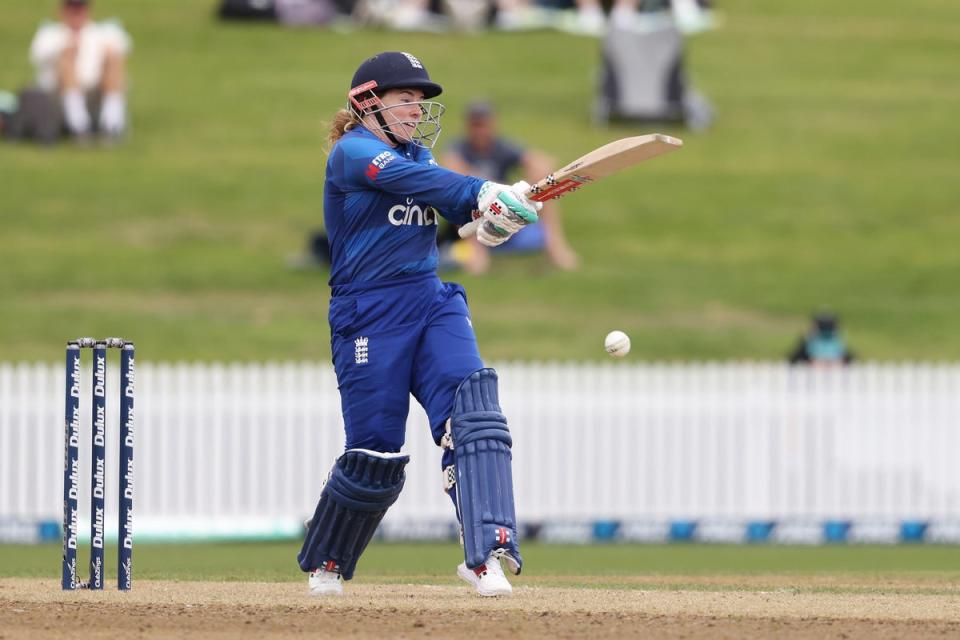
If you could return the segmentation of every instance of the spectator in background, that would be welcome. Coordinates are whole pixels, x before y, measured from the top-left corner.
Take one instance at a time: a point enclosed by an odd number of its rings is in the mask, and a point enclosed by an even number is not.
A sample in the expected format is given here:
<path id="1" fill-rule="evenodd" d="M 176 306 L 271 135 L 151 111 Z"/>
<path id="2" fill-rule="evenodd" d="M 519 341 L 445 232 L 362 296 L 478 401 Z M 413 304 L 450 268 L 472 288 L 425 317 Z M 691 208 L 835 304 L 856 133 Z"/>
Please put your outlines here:
<path id="1" fill-rule="evenodd" d="M 647 32 L 660 28 L 664 20 L 667 20 L 682 33 L 688 35 L 716 27 L 716 17 L 712 10 L 713 0 L 614 0 L 610 14 L 610 21 L 613 26 L 621 28 Z"/>
<path id="2" fill-rule="evenodd" d="M 853 356 L 838 331 L 838 322 L 836 316 L 831 313 L 823 312 L 813 317 L 812 325 L 808 333 L 800 338 L 796 347 L 788 356 L 790 364 L 832 365 L 841 364 L 848 364 L 853 361 Z"/>
<path id="3" fill-rule="evenodd" d="M 36 70 L 35 86 L 21 93 L 20 107 L 11 132 L 14 137 L 34 137 L 43 142 L 53 142 L 65 132 L 76 138 L 85 139 L 95 134 L 111 138 L 120 137 L 127 127 L 126 84 L 126 58 L 131 48 L 131 39 L 118 23 L 113 21 L 95 22 L 90 18 L 90 0 L 61 0 L 60 21 L 43 24 L 34 36 L 30 50 L 30 59 Z"/>
<path id="4" fill-rule="evenodd" d="M 554 28 L 580 35 L 599 36 L 603 34 L 606 26 L 606 18 L 600 0 L 496 0 L 497 12 L 494 25 L 497 29 L 505 31 L 518 31 L 545 28 Z M 568 6 L 573 6 L 573 10 L 564 10 Z"/>
<path id="5" fill-rule="evenodd" d="M 532 184 L 550 173 L 552 160 L 543 154 L 519 146 L 499 136 L 493 107 L 487 102 L 475 101 L 468 106 L 466 116 L 466 129 L 464 138 L 454 142 L 442 157 L 442 165 L 459 173 L 476 176 L 502 183 L 512 181 L 509 176 L 519 170 L 523 178 Z M 565 270 L 577 269 L 579 258 L 568 244 L 564 234 L 556 202 L 546 202 L 540 214 L 540 224 L 527 227 L 501 246 L 494 248 L 494 252 L 518 252 L 545 251 L 554 265 Z M 469 239 L 470 249 L 458 263 L 470 273 L 483 273 L 489 268 L 490 259 L 489 250 L 474 239 Z M 448 233 L 456 239 L 456 232 L 451 229 Z"/>
<path id="6" fill-rule="evenodd" d="M 368 0 L 360 4 L 354 14 L 362 22 L 381 25 L 394 30 L 405 31 L 438 32 L 451 27 L 467 31 L 480 31 L 489 26 L 502 31 L 522 31 L 554 28 L 582 35 L 601 36 L 605 30 L 606 18 L 600 0 Z M 630 2 L 633 9 L 640 0 L 615 0 L 619 2 Z"/>
<path id="7" fill-rule="evenodd" d="M 9 133 L 9 125 L 13 116 L 17 111 L 18 100 L 17 96 L 12 93 L 5 91 L 0 91 L 0 139 Z"/>
<path id="8" fill-rule="evenodd" d="M 662 27 L 665 21 L 672 23 L 682 32 L 691 33 L 711 28 L 714 22 L 709 0 L 568 0 L 370 0 L 365 11 L 373 21 L 394 29 L 412 31 L 441 31 L 449 25 L 459 28 L 473 31 L 485 28 L 488 18 L 493 17 L 493 28 L 503 31 L 518 31 L 553 28 L 579 35 L 600 37 L 605 33 L 609 22 L 617 27 L 638 30 L 643 32 Z M 604 4 L 611 7 L 609 19 L 604 10 Z"/>

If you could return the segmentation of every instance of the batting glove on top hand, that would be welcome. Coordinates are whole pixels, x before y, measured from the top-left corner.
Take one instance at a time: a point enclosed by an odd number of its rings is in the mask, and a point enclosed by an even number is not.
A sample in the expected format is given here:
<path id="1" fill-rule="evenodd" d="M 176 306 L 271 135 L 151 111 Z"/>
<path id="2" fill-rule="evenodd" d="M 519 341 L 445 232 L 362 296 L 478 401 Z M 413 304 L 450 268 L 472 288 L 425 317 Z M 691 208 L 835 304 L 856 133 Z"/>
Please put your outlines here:
<path id="1" fill-rule="evenodd" d="M 483 184 L 478 196 L 478 210 L 485 221 L 477 227 L 477 237 L 479 242 L 489 247 L 500 245 L 525 226 L 538 221 L 538 211 L 542 208 L 542 203 L 531 201 L 524 194 L 529 187 L 527 183 L 522 181 L 510 186 L 487 181 Z"/>

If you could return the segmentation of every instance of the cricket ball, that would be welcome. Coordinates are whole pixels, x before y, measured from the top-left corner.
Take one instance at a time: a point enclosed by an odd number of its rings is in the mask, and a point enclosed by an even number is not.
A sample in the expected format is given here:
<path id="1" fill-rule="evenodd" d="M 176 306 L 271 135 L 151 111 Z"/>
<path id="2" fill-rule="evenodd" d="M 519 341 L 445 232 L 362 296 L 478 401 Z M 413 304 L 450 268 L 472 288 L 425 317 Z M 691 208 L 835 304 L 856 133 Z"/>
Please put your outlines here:
<path id="1" fill-rule="evenodd" d="M 624 357 L 629 353 L 631 345 L 629 336 L 622 331 L 616 330 L 611 332 L 605 337 L 604 344 L 605 349 L 611 356 L 618 357 Z"/>

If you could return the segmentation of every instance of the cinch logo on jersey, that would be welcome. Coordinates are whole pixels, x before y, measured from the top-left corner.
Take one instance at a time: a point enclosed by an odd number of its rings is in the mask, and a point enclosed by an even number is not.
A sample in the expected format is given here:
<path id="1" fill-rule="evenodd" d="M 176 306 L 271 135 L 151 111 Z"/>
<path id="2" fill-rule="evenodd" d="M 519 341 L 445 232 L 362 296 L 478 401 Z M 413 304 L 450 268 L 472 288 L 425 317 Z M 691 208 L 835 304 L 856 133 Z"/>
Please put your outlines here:
<path id="1" fill-rule="evenodd" d="M 430 206 L 422 208 L 418 205 L 413 205 L 413 198 L 406 198 L 406 205 L 400 204 L 391 207 L 388 213 L 388 218 L 391 224 L 395 226 L 411 225 L 422 226 L 437 225 L 436 211 Z"/>
<path id="2" fill-rule="evenodd" d="M 419 59 L 411 54 L 405 52 L 401 52 L 410 62 L 413 68 L 423 69 L 423 66 Z"/>

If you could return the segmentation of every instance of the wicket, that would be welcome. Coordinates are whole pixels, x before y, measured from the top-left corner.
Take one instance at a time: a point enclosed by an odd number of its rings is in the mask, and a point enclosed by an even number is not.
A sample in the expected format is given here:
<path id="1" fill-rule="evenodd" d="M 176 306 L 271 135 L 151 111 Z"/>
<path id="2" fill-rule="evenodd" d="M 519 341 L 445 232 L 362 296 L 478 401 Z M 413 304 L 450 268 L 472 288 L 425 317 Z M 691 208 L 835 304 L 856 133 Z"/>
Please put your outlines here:
<path id="1" fill-rule="evenodd" d="M 132 585 L 133 462 L 134 410 L 134 343 L 118 338 L 80 338 L 68 341 L 66 349 L 65 420 L 65 442 L 63 492 L 63 534 L 62 589 L 71 590 L 79 588 L 104 589 L 104 555 L 106 447 L 106 377 L 108 348 L 120 349 L 120 407 L 118 481 L 118 589 L 129 590 Z M 81 351 L 85 347 L 93 350 L 93 373 L 91 421 L 90 558 L 89 581 L 84 584 L 78 579 L 76 561 L 78 541 L 78 505 L 80 466 L 79 456 L 80 426 Z"/>

